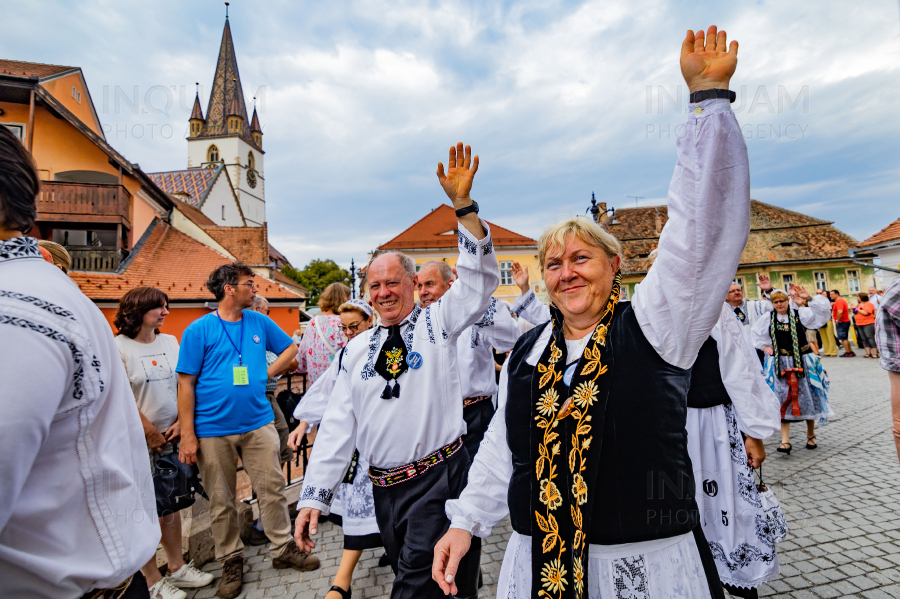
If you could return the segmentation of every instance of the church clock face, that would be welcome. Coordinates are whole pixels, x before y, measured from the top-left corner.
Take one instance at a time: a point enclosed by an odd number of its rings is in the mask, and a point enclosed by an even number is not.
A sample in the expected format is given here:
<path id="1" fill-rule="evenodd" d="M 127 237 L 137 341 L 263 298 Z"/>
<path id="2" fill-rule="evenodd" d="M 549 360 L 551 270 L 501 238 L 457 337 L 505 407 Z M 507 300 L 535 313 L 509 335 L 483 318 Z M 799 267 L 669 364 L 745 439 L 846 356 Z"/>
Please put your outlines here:
<path id="1" fill-rule="evenodd" d="M 250 187 L 254 189 L 257 185 L 257 177 L 255 171 L 251 169 L 248 169 L 247 174 L 247 182 Z"/>

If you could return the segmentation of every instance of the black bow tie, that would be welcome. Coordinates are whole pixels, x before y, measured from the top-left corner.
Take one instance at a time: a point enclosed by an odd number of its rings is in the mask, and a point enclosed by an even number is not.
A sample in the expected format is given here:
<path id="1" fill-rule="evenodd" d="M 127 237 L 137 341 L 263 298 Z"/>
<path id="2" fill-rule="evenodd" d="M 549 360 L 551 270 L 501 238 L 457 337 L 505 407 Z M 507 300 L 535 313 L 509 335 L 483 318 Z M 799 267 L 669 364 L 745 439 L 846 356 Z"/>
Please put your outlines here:
<path id="1" fill-rule="evenodd" d="M 388 327 L 388 336 L 379 354 L 374 367 L 376 372 L 387 381 L 386 385 L 381 395 L 382 399 L 398 398 L 400 393 L 400 386 L 397 380 L 408 368 L 407 359 L 407 350 L 400 331 L 400 325 L 393 325 Z"/>

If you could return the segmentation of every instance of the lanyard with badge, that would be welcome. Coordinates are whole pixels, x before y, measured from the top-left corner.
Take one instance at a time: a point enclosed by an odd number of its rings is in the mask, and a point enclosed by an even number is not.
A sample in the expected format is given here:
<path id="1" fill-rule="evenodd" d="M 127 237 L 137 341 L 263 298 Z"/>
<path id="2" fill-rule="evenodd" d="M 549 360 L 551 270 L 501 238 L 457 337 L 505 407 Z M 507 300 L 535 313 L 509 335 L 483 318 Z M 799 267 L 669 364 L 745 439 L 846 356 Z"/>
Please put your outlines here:
<path id="1" fill-rule="evenodd" d="M 216 313 L 225 334 L 237 352 L 239 357 L 239 363 L 233 366 L 233 385 L 240 386 L 249 385 L 249 381 L 248 368 L 242 364 L 242 353 L 240 348 L 231 338 L 217 309 Z M 242 316 L 239 341 L 242 345 L 243 335 L 243 329 L 244 319 Z"/>

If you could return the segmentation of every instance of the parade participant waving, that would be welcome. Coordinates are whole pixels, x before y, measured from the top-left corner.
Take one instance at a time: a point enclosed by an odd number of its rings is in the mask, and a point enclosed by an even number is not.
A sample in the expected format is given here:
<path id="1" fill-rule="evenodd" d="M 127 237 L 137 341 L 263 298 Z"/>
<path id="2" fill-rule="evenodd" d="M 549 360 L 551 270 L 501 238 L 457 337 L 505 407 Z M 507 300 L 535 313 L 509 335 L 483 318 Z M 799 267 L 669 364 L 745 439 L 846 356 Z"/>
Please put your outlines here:
<path id="1" fill-rule="evenodd" d="M 829 382 L 818 355 L 812 352 L 807 342 L 806 329 L 814 330 L 825 324 L 830 316 L 831 304 L 820 295 L 813 297 L 802 287 L 796 286 L 799 296 L 807 301 L 810 306 L 791 309 L 789 295 L 780 291 L 773 292 L 770 298 L 774 308 L 769 318 L 760 318 L 754 324 L 752 330 L 755 347 L 766 352 L 764 371 L 768 383 L 776 395 L 782 418 L 781 430 L 782 442 L 776 451 L 790 455 L 792 448 L 789 437 L 791 422 L 805 420 L 807 425 L 807 449 L 816 449 L 815 421 L 819 420 L 823 424 L 834 415 L 829 406 L 827 395 Z"/>
<path id="2" fill-rule="evenodd" d="M 433 576 L 446 593 L 454 593 L 459 557 L 467 551 L 473 534 L 483 538 L 509 512 L 513 528 L 497 587 L 499 597 L 546 598 L 618 597 L 624 589 L 640 589 L 641 597 L 723 597 L 722 586 L 700 525 L 685 429 L 691 366 L 721 314 L 722 305 L 749 234 L 749 170 L 746 146 L 730 107 L 728 85 L 737 63 L 737 43 L 727 47 L 725 32 L 710 31 L 687 34 L 682 47 L 681 68 L 692 94 L 691 111 L 677 143 L 678 157 L 668 196 L 669 220 L 660 238 L 658 257 L 631 302 L 620 302 L 620 243 L 601 226 L 586 218 L 569 219 L 546 230 L 539 241 L 539 261 L 552 305 L 552 321 L 523 334 L 502 370 L 499 397 L 500 407 L 485 436 L 460 499 L 447 503 L 452 528 L 435 548 Z M 673 494 L 666 484 L 675 484 L 681 491 Z"/>
<path id="3" fill-rule="evenodd" d="M 442 507 L 447 500 L 457 498 L 465 483 L 469 460 L 461 438 L 465 431 L 456 345 L 464 331 L 483 315 L 499 282 L 499 270 L 487 224 L 477 217 L 478 207 L 469 194 L 480 159 L 460 143 L 450 149 L 448 172 L 439 163 L 437 175 L 459 218 L 459 260 L 456 266 L 459 278 L 441 301 L 424 309 L 415 306 L 415 265 L 411 257 L 391 251 L 372 259 L 366 271 L 371 299 L 381 318 L 379 326 L 364 332 L 348 346 L 312 452 L 298 506 L 295 538 L 301 547 L 313 548 L 319 514 L 329 513 L 334 493 L 346 474 L 355 449 L 369 462 L 378 525 L 395 575 L 391 596 L 395 599 L 441 597 L 443 592 L 431 579 L 432 548 L 450 526 Z"/>

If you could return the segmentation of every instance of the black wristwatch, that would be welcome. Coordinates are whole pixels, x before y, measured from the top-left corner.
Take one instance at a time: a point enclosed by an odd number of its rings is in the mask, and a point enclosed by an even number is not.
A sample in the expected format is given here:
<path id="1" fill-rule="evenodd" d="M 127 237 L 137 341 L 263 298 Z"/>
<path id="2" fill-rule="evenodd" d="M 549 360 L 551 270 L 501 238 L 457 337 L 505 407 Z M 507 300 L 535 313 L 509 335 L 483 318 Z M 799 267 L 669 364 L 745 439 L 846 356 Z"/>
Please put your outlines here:
<path id="1" fill-rule="evenodd" d="M 471 205 L 454 211 L 458 219 L 466 215 L 474 212 L 476 215 L 479 211 L 479 207 L 477 203 L 473 200 Z"/>
<path id="2" fill-rule="evenodd" d="M 719 98 L 728 99 L 732 103 L 734 103 L 736 99 L 736 93 L 733 91 L 725 89 L 709 89 L 690 93 L 690 103 L 697 103 L 707 99 Z"/>

